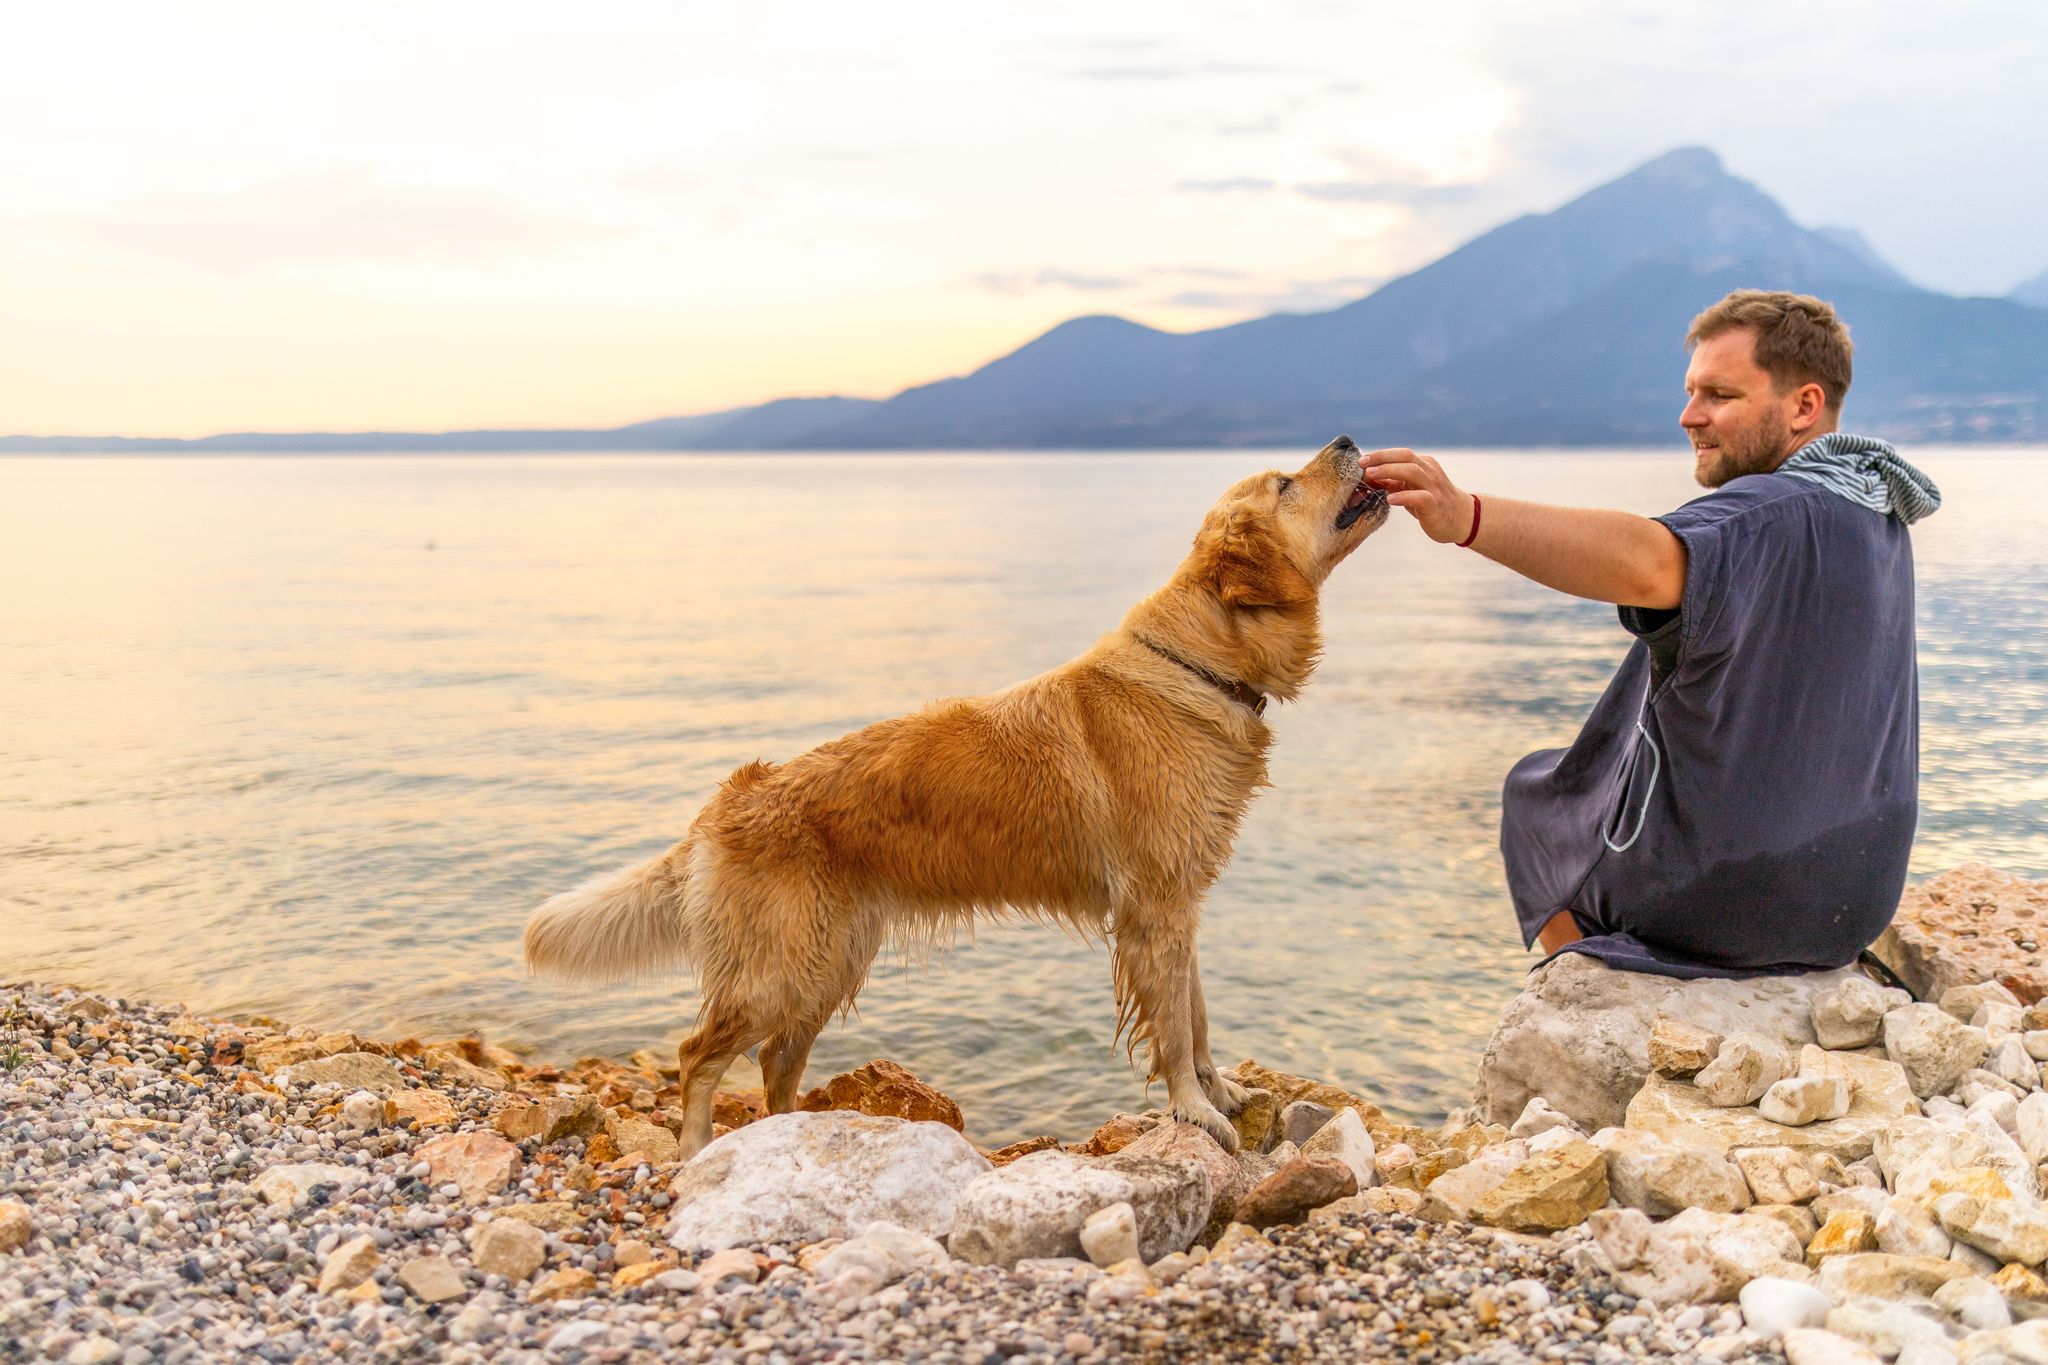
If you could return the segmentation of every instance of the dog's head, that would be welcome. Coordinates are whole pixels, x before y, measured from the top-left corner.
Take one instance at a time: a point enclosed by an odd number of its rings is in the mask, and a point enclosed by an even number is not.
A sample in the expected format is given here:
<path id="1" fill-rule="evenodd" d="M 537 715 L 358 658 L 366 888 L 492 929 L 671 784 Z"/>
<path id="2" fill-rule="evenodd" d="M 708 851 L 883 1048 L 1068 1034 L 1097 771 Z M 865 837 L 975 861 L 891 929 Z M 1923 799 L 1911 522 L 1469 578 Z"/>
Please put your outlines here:
<path id="1" fill-rule="evenodd" d="M 1196 537 L 1193 559 L 1204 565 L 1220 600 L 1232 607 L 1281 608 L 1303 603 L 1311 607 L 1330 572 L 1387 519 L 1388 505 L 1384 493 L 1368 485 L 1361 469 L 1359 449 L 1349 436 L 1340 436 L 1294 474 L 1273 470 L 1241 480 L 1212 507 Z"/>
<path id="2" fill-rule="evenodd" d="M 1284 700 L 1293 699 L 1312 671 L 1320 649 L 1316 599 L 1327 576 L 1387 519 L 1385 495 L 1364 482 L 1358 448 L 1348 436 L 1336 439 L 1294 474 L 1270 471 L 1244 479 L 1227 491 L 1205 517 L 1190 554 L 1168 588 L 1137 608 L 1127 625 L 1157 643 L 1168 643 L 1202 665 Z"/>

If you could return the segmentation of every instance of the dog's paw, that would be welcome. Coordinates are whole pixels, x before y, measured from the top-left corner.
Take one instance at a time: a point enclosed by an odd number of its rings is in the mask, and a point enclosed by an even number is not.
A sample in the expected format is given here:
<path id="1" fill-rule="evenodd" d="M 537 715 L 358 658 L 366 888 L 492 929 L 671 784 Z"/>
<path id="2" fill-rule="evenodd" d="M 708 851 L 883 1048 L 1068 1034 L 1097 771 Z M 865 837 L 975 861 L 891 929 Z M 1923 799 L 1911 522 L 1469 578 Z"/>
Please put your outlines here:
<path id="1" fill-rule="evenodd" d="M 1236 1132 L 1224 1115 L 1211 1105 L 1198 1101 L 1193 1103 L 1172 1105 L 1171 1114 L 1175 1120 L 1194 1124 L 1202 1128 L 1228 1152 L 1234 1153 L 1238 1150 L 1239 1142 Z"/>
<path id="2" fill-rule="evenodd" d="M 1218 1073 L 1211 1072 L 1205 1087 L 1212 1101 L 1220 1111 L 1227 1115 L 1236 1115 L 1248 1101 L 1250 1092 L 1244 1087 Z"/>

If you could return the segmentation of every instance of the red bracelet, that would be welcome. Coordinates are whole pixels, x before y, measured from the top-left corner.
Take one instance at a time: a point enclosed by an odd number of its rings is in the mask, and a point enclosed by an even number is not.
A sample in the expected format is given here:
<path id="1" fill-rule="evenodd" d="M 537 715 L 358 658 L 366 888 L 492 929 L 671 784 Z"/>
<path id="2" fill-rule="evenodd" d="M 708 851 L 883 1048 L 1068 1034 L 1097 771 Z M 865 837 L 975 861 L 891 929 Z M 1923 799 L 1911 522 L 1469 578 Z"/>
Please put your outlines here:
<path id="1" fill-rule="evenodd" d="M 1457 548 L 1468 548 L 1472 546 L 1480 529 L 1482 504 L 1477 494 L 1472 494 L 1473 506 L 1473 518 L 1470 531 L 1464 539 L 1457 543 Z"/>

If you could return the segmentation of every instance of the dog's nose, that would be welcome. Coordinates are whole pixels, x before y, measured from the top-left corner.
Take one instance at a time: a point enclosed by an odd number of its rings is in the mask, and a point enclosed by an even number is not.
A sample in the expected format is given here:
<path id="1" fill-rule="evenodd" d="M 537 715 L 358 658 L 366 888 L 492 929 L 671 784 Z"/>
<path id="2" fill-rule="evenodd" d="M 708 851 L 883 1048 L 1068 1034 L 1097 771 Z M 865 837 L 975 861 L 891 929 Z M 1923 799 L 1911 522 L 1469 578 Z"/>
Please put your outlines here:
<path id="1" fill-rule="evenodd" d="M 1351 437 L 1347 434 L 1338 436 L 1331 444 L 1331 448 L 1339 452 L 1354 451 L 1358 449 Z"/>

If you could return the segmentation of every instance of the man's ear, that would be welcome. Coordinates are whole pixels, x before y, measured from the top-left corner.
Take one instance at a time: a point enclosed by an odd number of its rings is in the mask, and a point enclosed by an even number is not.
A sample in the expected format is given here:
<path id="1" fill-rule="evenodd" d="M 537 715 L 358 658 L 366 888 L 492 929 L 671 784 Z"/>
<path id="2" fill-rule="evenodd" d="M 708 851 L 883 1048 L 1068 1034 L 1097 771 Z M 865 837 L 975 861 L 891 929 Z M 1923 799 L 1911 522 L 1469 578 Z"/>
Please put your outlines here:
<path id="1" fill-rule="evenodd" d="M 1270 607 L 1314 599 L 1315 587 L 1291 564 L 1278 543 L 1269 518 L 1243 507 L 1232 510 L 1213 548 L 1210 563 L 1210 578 L 1221 601 L 1232 607 Z"/>

